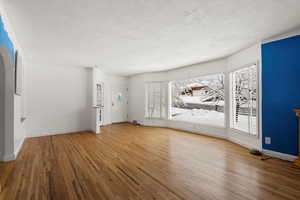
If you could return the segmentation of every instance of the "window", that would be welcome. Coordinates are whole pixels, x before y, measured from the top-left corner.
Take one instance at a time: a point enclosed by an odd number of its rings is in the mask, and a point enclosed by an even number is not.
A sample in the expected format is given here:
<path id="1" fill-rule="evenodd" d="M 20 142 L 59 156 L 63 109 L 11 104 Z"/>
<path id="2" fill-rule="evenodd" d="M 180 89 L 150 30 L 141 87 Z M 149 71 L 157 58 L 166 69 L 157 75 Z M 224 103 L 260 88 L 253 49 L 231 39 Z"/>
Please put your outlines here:
<path id="1" fill-rule="evenodd" d="M 224 127 L 224 74 L 217 74 L 216 75 L 212 75 L 196 78 L 186 80 L 176 81 L 171 82 L 170 85 L 171 94 L 170 119 L 173 120 L 184 121 L 194 123 L 198 123 L 216 126 L 220 126 Z"/>
<path id="2" fill-rule="evenodd" d="M 96 84 L 96 95 L 97 93 L 96 100 L 96 105 L 99 106 L 103 106 L 103 98 L 102 100 L 103 94 L 103 89 L 102 84 Z"/>
<path id="3" fill-rule="evenodd" d="M 231 128 L 237 129 L 252 135 L 257 135 L 257 97 L 257 85 L 258 87 L 257 78 L 257 65 L 255 64 L 248 67 L 240 69 L 235 71 L 230 74 L 231 88 L 231 121 L 230 119 Z"/>
<path id="4" fill-rule="evenodd" d="M 103 94 L 103 84 L 96 84 L 96 107 L 97 105 L 100 109 L 99 110 L 99 121 L 102 126 L 103 120 L 103 109 L 104 105 Z"/>
<path id="5" fill-rule="evenodd" d="M 166 102 L 166 84 L 162 82 L 149 82 L 151 83 L 146 83 L 146 108 L 145 117 L 149 119 L 157 118 L 159 119 L 166 118 L 166 107 L 167 109 Z"/>

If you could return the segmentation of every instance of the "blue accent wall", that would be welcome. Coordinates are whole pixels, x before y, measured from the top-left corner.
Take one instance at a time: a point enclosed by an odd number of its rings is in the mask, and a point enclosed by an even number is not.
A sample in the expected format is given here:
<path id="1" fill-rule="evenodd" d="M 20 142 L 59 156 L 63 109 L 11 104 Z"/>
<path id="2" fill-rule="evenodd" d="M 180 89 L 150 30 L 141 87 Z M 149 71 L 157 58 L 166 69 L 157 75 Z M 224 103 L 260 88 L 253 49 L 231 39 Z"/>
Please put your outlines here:
<path id="1" fill-rule="evenodd" d="M 0 46 L 5 46 L 9 51 L 12 57 L 14 58 L 14 48 L 13 44 L 8 35 L 7 31 L 5 29 L 3 21 L 0 15 Z"/>
<path id="2" fill-rule="evenodd" d="M 296 36 L 290 38 L 268 43 L 262 45 L 262 120 L 263 148 L 269 150 L 275 151 L 287 154 L 298 155 L 298 120 L 293 110 L 297 108 L 300 109 L 300 36 Z M 271 144 L 265 144 L 264 137 L 271 137 Z"/>

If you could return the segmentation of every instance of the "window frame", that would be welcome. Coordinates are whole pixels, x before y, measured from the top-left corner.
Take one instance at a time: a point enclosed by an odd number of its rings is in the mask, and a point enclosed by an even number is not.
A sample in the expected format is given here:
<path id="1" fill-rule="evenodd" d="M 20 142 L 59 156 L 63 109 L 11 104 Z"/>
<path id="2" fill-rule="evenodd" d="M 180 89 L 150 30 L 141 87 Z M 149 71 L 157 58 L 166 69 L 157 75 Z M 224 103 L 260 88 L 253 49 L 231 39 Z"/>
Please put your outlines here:
<path id="1" fill-rule="evenodd" d="M 229 129 L 231 129 L 240 133 L 251 137 L 258 138 L 260 137 L 260 95 L 261 97 L 260 90 L 261 79 L 260 76 L 260 65 L 259 61 L 255 61 L 247 64 L 240 67 L 238 67 L 228 71 L 229 85 Z M 255 65 L 256 67 L 257 78 L 256 91 L 256 134 L 251 134 L 250 132 L 246 132 L 242 130 L 238 129 L 233 126 L 233 89 L 232 85 L 233 83 L 232 76 L 234 72 L 241 70 L 245 68 L 249 68 Z"/>
<path id="2" fill-rule="evenodd" d="M 168 113 L 168 106 L 167 97 L 168 93 L 167 86 L 163 86 L 168 83 L 164 81 L 149 81 L 144 83 L 145 89 L 145 109 L 144 118 L 148 120 L 163 120 L 167 119 Z M 160 113 L 160 117 L 150 117 L 149 114 L 150 106 L 149 101 L 150 103 L 149 86 L 151 84 L 159 83 L 160 85 L 160 97 L 159 95 L 160 103 L 160 107 L 159 105 Z M 166 101 L 165 102 L 165 108 L 163 109 L 162 101 Z M 164 100 L 163 100 L 163 96 L 166 99 Z M 163 94 L 164 93 L 166 94 Z"/>
<path id="3" fill-rule="evenodd" d="M 227 101 L 226 85 L 227 73 L 223 71 L 219 72 L 214 72 L 202 74 L 199 75 L 186 78 L 175 79 L 168 82 L 168 120 L 169 120 L 173 122 L 180 122 L 196 125 L 215 128 L 221 128 L 226 129 L 227 127 L 227 122 L 226 115 L 227 105 L 226 101 Z M 171 87 L 172 82 L 181 81 L 192 79 L 194 79 L 204 77 L 212 76 L 215 75 L 222 75 L 224 79 L 224 120 L 223 125 L 216 125 L 205 123 L 200 122 L 198 123 L 188 121 L 180 120 L 176 120 L 172 119 L 171 115 L 172 111 L 171 112 L 172 104 L 172 85 Z"/>

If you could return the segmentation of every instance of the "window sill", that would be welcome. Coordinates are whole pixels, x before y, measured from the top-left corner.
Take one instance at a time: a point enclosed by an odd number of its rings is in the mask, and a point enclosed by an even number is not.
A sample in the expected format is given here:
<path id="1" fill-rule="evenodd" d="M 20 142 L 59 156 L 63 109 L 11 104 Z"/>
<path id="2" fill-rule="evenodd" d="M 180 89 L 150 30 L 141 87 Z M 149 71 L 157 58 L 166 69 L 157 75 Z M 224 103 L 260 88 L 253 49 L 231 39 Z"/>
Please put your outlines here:
<path id="1" fill-rule="evenodd" d="M 226 129 L 226 127 L 224 126 L 213 125 L 200 123 L 195 123 L 186 121 L 178 120 L 167 119 L 155 118 L 144 118 L 145 120 L 150 121 L 156 121 L 160 120 L 158 121 L 172 122 L 177 123 L 175 122 L 183 123 L 194 126 L 198 126 L 202 127 L 200 126 L 211 128 Z"/>
<path id="2" fill-rule="evenodd" d="M 186 121 L 178 120 L 167 119 L 167 121 L 172 122 L 177 122 L 189 124 L 194 126 L 197 125 L 195 126 L 200 126 L 212 128 L 217 128 L 221 129 L 220 128 L 224 129 L 227 127 L 223 126 L 213 125 L 201 123 L 195 123 Z"/>

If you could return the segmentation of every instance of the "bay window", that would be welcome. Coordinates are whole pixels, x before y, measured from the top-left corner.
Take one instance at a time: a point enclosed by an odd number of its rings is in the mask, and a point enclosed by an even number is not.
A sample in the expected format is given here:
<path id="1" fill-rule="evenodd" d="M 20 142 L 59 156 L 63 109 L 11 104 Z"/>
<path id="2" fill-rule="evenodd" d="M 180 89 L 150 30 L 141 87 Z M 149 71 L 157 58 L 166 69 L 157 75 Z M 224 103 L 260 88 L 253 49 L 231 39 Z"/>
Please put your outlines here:
<path id="1" fill-rule="evenodd" d="M 177 121 L 187 122 L 195 124 L 207 125 L 219 127 L 225 127 L 225 110 L 228 111 L 230 129 L 231 128 L 250 135 L 258 136 L 258 68 L 256 63 L 240 69 L 230 72 L 228 79 L 229 80 L 228 91 L 229 95 L 225 97 L 225 74 L 215 74 L 192 78 L 181 80 L 177 80 L 169 82 L 149 82 L 145 84 L 146 97 L 145 114 L 145 118 L 150 119 L 167 119 Z M 228 99 L 230 108 L 225 109 L 225 103 Z"/>

